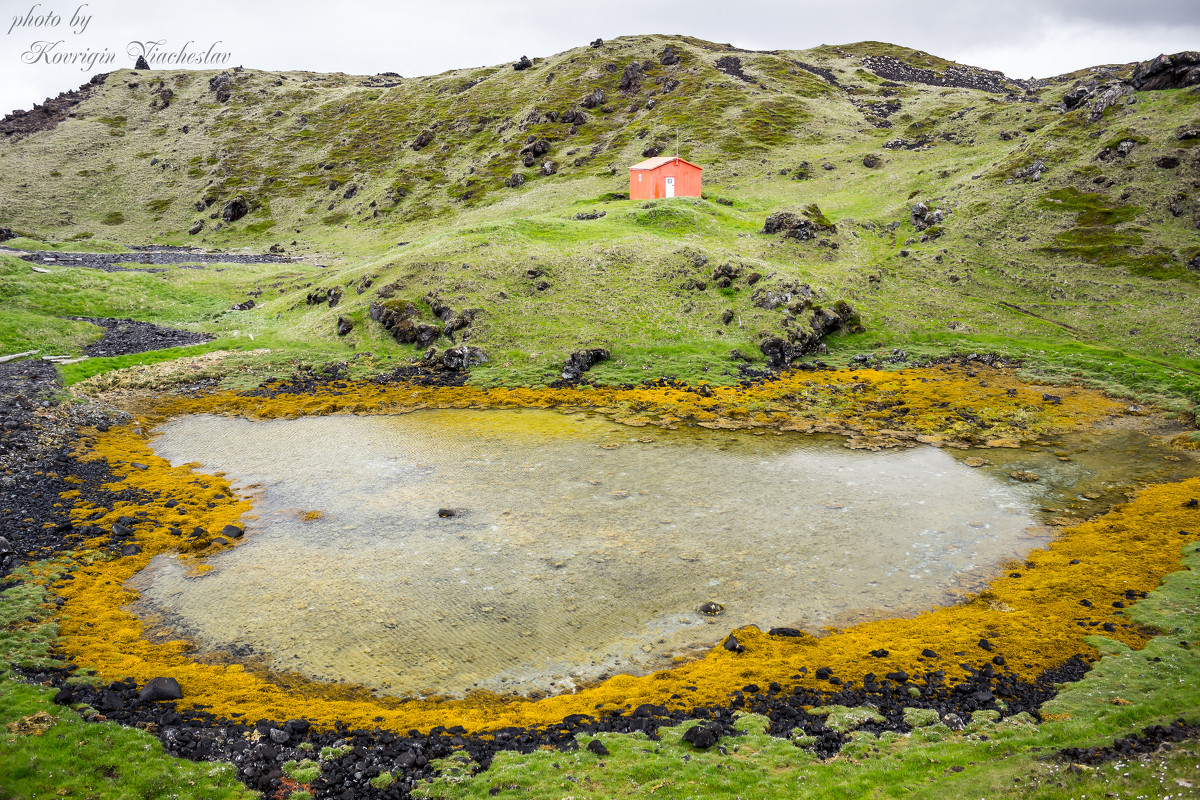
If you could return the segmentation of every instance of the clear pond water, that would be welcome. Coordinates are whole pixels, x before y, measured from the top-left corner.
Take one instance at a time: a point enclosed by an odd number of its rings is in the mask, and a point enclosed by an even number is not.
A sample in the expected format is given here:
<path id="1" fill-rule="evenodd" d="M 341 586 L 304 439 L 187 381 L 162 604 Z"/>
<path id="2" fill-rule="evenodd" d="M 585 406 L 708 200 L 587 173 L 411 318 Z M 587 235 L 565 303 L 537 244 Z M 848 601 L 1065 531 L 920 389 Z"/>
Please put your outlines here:
<path id="1" fill-rule="evenodd" d="M 617 671 L 646 672 L 708 648 L 742 624 L 820 628 L 950 603 L 1049 538 L 1038 511 L 1091 502 L 1127 476 L 1108 475 L 1105 463 L 1088 464 L 1089 447 L 984 452 L 997 466 L 972 470 L 958 455 L 927 447 L 877 453 L 846 451 L 839 440 L 790 435 L 623 427 L 597 417 L 542 411 L 433 410 L 394 416 L 331 416 L 269 421 L 207 415 L 180 417 L 159 428 L 154 447 L 173 463 L 226 474 L 256 501 L 244 543 L 207 559 L 213 570 L 193 575 L 174 556 L 160 555 L 130 583 L 141 596 L 133 609 L 161 633 L 188 636 L 203 653 L 233 655 L 267 669 L 363 685 L 385 695 L 460 696 L 475 690 L 557 693 Z M 1013 469 L 1035 469 L 1045 480 L 1025 485 L 1005 477 Z M 710 600 L 726 608 L 717 618 L 697 612 Z"/>

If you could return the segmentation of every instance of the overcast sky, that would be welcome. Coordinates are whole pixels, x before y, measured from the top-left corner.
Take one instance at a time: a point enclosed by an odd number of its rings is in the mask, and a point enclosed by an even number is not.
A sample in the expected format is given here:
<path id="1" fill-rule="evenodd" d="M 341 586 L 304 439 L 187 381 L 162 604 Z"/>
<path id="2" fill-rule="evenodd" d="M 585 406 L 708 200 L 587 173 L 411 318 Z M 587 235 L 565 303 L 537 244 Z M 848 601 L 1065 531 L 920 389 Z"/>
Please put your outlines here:
<path id="1" fill-rule="evenodd" d="M 392 70 L 406 76 L 433 74 L 449 69 L 511 62 L 522 55 L 545 56 L 601 38 L 635 34 L 685 34 L 750 49 L 796 49 L 874 39 L 924 50 L 963 63 L 1000 70 L 1012 77 L 1047 77 L 1094 65 L 1145 60 L 1158 54 L 1200 49 L 1200 0 L 1004 0 L 913 3 L 877 0 L 771 2 L 767 0 L 625 0 L 561 2 L 546 0 L 423 0 L 419 2 L 208 0 L 200 3 L 136 0 L 48 1 L 0 0 L 0 113 L 30 105 L 84 83 L 93 74 L 132 65 L 140 43 L 163 42 L 158 53 L 228 53 L 225 65 L 277 70 L 300 69 L 368 74 Z M 90 53 L 106 57 L 88 64 L 49 64 L 48 59 Z"/>

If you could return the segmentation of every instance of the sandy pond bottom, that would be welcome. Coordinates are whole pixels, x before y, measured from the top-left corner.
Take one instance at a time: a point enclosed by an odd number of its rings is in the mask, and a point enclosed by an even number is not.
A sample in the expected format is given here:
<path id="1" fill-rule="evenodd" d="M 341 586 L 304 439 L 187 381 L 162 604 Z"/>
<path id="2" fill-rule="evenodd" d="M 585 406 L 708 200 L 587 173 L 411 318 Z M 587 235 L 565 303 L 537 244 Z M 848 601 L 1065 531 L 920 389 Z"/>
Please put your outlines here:
<path id="1" fill-rule="evenodd" d="M 180 417 L 160 427 L 154 448 L 174 464 L 196 463 L 203 472 L 223 471 L 257 502 L 244 542 L 207 560 L 212 569 L 199 575 L 164 554 L 130 582 L 141 598 L 133 609 L 161 633 L 190 637 L 204 654 L 231 654 L 271 670 L 363 685 L 383 694 L 460 696 L 475 690 L 557 693 L 617 671 L 643 673 L 718 642 L 739 625 L 800 627 L 813 632 L 828 624 L 907 613 L 954 600 L 1049 538 L 1039 509 L 1084 504 L 1128 477 L 1087 459 L 1092 451 L 1080 440 L 1048 449 L 985 452 L 997 465 L 973 470 L 957 455 L 929 447 L 877 453 L 848 451 L 839 440 L 789 435 L 628 428 L 594 417 L 535 410 L 493 411 L 445 410 L 394 416 L 330 416 L 268 421 L 206 415 Z M 1028 485 L 1006 477 L 1014 469 L 1034 469 L 1044 479 Z M 1148 445 L 1125 436 L 1129 460 L 1142 460 Z M 697 611 L 710 600 L 726 609 L 715 619 Z"/>

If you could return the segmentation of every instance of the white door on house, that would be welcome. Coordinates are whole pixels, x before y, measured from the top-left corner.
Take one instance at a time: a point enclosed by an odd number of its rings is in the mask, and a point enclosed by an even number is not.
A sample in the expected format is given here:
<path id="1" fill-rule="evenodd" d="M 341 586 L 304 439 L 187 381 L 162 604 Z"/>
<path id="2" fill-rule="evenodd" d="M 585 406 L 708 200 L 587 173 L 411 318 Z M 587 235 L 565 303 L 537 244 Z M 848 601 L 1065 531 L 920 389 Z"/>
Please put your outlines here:
<path id="1" fill-rule="evenodd" d="M 665 182 L 665 195 L 667 198 L 671 198 L 675 196 L 675 177 L 666 177 Z"/>

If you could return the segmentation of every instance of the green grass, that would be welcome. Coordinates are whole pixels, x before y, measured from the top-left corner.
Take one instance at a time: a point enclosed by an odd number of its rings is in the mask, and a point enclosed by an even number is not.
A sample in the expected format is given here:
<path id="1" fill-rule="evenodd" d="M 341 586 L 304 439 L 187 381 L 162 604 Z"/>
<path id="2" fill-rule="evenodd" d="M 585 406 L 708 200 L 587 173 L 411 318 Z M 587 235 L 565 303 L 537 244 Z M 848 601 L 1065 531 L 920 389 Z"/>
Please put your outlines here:
<path id="1" fill-rule="evenodd" d="M 0 797 L 4 800 L 29 800 L 40 797 L 85 797 L 100 800 L 156 800 L 169 796 L 185 799 L 258 798 L 238 781 L 232 765 L 189 761 L 168 757 L 159 740 L 148 733 L 107 722 L 89 724 L 74 710 L 55 705 L 51 700 L 56 690 L 24 683 L 13 671 L 14 666 L 33 668 L 59 665 L 49 655 L 57 633 L 46 590 L 32 583 L 22 583 L 0 594 Z M 7 724 L 39 714 L 49 714 L 54 724 L 42 733 L 21 735 L 7 731 Z M 13 574 L 16 578 L 29 577 L 23 568 Z M 57 569 L 70 569 L 63 560 Z"/>

